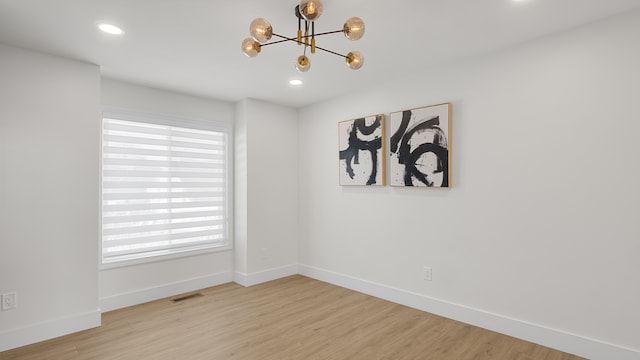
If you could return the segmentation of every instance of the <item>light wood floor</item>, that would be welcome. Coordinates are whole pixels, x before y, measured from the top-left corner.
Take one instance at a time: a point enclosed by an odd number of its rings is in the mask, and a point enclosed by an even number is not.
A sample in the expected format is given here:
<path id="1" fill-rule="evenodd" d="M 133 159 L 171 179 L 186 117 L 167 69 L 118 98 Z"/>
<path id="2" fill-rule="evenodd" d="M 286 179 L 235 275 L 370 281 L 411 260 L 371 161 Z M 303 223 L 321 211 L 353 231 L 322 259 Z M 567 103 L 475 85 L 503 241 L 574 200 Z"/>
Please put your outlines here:
<path id="1" fill-rule="evenodd" d="M 350 360 L 403 359 L 417 359 L 458 360 L 467 359 L 572 360 L 578 357 L 413 309 L 301 276 L 294 276 L 248 288 L 232 283 L 198 291 L 203 295 L 175 303 L 169 298 L 103 314 L 103 325 L 97 328 L 32 345 L 0 353 L 0 359 L 62 359 L 66 360 L 89 359 L 101 360 L 112 359 L 124 360 L 131 359 L 227 360 L 346 359 Z"/>

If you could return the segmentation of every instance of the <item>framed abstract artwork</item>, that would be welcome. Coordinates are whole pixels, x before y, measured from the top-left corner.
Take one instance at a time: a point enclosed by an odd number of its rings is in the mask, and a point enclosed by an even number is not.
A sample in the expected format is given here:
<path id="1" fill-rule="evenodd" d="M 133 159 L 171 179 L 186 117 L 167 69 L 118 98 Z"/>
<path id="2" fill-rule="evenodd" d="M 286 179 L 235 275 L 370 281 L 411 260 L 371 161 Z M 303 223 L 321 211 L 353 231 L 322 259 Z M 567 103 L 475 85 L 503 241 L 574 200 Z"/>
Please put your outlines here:
<path id="1" fill-rule="evenodd" d="M 384 129 L 384 115 L 381 114 L 357 119 L 339 122 L 338 130 L 339 150 L 339 181 L 340 185 L 385 185 L 385 174 Z"/>
<path id="2" fill-rule="evenodd" d="M 446 103 L 396 112 L 390 114 L 390 166 L 390 186 L 437 187 L 446 188 L 451 187 L 451 103 Z"/>

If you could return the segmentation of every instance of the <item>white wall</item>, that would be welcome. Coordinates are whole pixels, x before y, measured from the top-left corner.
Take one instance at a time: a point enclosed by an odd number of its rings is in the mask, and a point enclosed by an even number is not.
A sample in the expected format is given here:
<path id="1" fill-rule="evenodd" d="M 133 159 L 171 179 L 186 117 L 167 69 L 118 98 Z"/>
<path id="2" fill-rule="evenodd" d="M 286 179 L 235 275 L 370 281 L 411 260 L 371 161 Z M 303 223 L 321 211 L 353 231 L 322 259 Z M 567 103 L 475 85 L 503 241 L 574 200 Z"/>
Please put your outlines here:
<path id="1" fill-rule="evenodd" d="M 248 200 L 247 196 L 248 188 L 248 141 L 247 143 L 248 132 L 247 101 L 241 101 L 236 104 L 236 117 L 234 127 L 234 133 L 235 137 L 234 146 L 234 167 L 235 171 L 234 178 L 234 200 L 235 204 L 234 225 L 234 273 L 248 275 L 248 265 L 247 261 L 248 249 Z"/>
<path id="2" fill-rule="evenodd" d="M 215 285 L 232 281 L 233 252 L 229 250 L 175 259 L 110 269 L 100 270 L 99 282 L 101 310 L 106 311 Z M 227 124 L 233 124 L 235 113 L 234 104 L 226 102 L 186 95 L 127 83 L 111 79 L 102 79 L 101 88 L 102 105 L 131 110 L 138 112 L 221 122 Z"/>
<path id="3" fill-rule="evenodd" d="M 97 66 L 7 46 L 0 45 L 0 293 L 18 292 L 18 307 L 14 310 L 0 312 L 0 351 L 101 324 L 98 307 L 98 225 L 99 95 L 99 70 Z"/>
<path id="4" fill-rule="evenodd" d="M 473 315 L 485 319 L 476 323 L 595 358 L 636 358 L 640 353 L 640 285 L 640 226 L 640 191 L 636 183 L 640 172 L 640 106 L 640 49 L 637 45 L 640 31 L 640 12 L 636 12 L 502 51 L 427 71 L 349 96 L 299 110 L 300 236 L 299 253 L 302 272 L 330 281 L 403 294 L 427 305 L 415 305 L 436 312 L 441 305 L 447 315 L 471 322 Z M 337 123 L 342 120 L 451 101 L 453 105 L 453 188 L 449 190 L 338 186 Z M 433 267 L 433 282 L 421 279 L 424 265 Z M 533 335 L 526 337 L 520 329 L 526 324 L 534 325 Z M 567 333 L 569 341 L 553 341 Z M 606 355 L 620 350 L 620 357 Z M 493 327 L 492 320 L 506 321 Z"/>
<path id="5" fill-rule="evenodd" d="M 297 112 L 293 109 L 255 100 L 249 99 L 239 102 L 236 106 L 236 204 L 236 248 L 235 281 L 244 285 L 249 285 L 283 276 L 297 273 L 297 248 L 298 222 L 297 201 L 298 179 L 297 150 Z"/>

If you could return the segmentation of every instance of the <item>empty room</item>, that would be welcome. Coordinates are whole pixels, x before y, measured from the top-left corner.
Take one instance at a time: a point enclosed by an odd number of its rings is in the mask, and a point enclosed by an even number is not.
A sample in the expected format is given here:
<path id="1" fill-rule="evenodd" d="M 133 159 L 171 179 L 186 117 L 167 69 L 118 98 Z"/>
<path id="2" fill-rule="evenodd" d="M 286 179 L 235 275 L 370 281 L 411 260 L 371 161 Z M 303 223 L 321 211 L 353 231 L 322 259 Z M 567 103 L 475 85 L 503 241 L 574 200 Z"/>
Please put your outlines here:
<path id="1" fill-rule="evenodd" d="M 0 0 L 0 360 L 17 359 L 261 359 L 551 359 L 640 360 L 640 141 L 640 0 L 411 0 L 391 1 L 39 0 Z"/>

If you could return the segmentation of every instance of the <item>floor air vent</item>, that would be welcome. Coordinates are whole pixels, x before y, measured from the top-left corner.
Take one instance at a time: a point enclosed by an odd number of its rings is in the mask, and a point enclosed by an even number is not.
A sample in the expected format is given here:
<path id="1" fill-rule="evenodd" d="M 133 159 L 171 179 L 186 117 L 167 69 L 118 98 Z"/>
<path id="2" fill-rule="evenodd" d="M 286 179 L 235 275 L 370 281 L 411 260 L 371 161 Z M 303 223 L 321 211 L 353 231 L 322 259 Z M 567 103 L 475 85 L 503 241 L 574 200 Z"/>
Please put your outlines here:
<path id="1" fill-rule="evenodd" d="M 193 293 L 195 294 L 191 294 L 187 295 L 172 299 L 171 301 L 174 303 L 176 303 L 181 302 L 186 300 L 195 298 L 203 296 L 201 293 Z"/>

